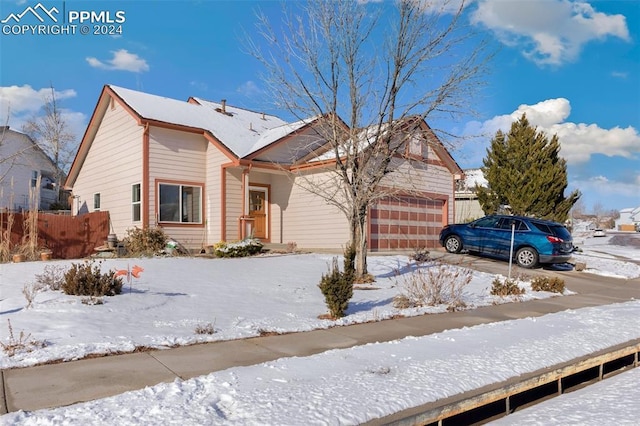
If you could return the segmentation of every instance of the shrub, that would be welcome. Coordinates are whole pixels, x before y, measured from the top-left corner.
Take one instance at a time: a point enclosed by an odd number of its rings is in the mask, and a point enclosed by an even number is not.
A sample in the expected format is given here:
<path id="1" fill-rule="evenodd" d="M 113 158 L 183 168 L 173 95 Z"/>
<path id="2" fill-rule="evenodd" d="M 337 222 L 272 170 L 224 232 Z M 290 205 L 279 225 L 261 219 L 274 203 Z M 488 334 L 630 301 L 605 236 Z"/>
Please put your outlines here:
<path id="1" fill-rule="evenodd" d="M 26 309 L 30 309 L 32 307 L 36 297 L 38 293 L 44 289 L 44 287 L 37 283 L 24 284 L 22 292 L 27 302 Z"/>
<path id="2" fill-rule="evenodd" d="M 204 334 L 210 335 L 215 334 L 215 328 L 214 324 L 210 323 L 206 323 L 208 324 L 198 324 L 195 329 L 195 333 L 201 335 L 206 335 Z"/>
<path id="3" fill-rule="evenodd" d="M 409 274 L 404 275 L 398 286 L 404 291 L 396 296 L 393 302 L 395 308 L 402 309 L 423 306 L 432 306 L 444 304 L 448 305 L 450 311 L 467 306 L 463 301 L 464 289 L 471 281 L 473 275 L 471 269 L 455 267 L 434 262 L 427 267 L 419 269 Z"/>
<path id="4" fill-rule="evenodd" d="M 319 287 L 325 298 L 325 302 L 330 312 L 331 317 L 336 319 L 344 316 L 353 293 L 353 273 L 344 273 L 340 271 L 337 258 L 334 258 L 330 269 L 328 273 L 323 275 L 319 284 Z M 345 257 L 345 263 L 347 262 Z"/>
<path id="5" fill-rule="evenodd" d="M 97 297 L 104 296 L 112 296 L 121 293 L 123 283 L 121 278 L 115 276 L 115 271 L 110 271 L 104 274 L 100 270 L 100 266 L 95 264 L 94 261 L 88 261 L 81 264 L 72 264 L 71 268 L 66 272 L 64 277 L 65 281 L 61 289 L 68 295 L 91 296 Z"/>
<path id="6" fill-rule="evenodd" d="M 559 293 L 561 294 L 564 293 L 565 287 L 565 283 L 563 279 L 556 277 L 535 277 L 531 282 L 531 286 L 533 291 L 543 291 Z"/>
<path id="7" fill-rule="evenodd" d="M 13 329 L 9 319 L 7 319 L 8 325 L 8 334 L 7 343 L 0 341 L 0 346 L 7 356 L 11 357 L 18 353 L 29 352 L 46 346 L 45 342 L 32 339 L 30 334 L 26 334 L 22 330 L 18 337 L 14 336 Z"/>
<path id="8" fill-rule="evenodd" d="M 133 229 L 128 229 L 124 242 L 126 248 L 129 255 L 136 257 L 143 256 L 151 256 L 163 250 L 167 244 L 168 238 L 161 227 L 139 229 L 136 227 Z"/>
<path id="9" fill-rule="evenodd" d="M 519 286 L 515 280 L 506 278 L 502 281 L 498 276 L 492 281 L 492 287 L 490 293 L 492 295 L 503 297 L 510 296 L 518 296 L 524 294 L 525 290 Z"/>
<path id="10" fill-rule="evenodd" d="M 214 253 L 216 257 L 245 257 L 257 254 L 262 251 L 263 245 L 259 240 L 253 238 L 249 238 L 241 241 L 232 243 L 220 242 L 213 246 Z"/>
<path id="11" fill-rule="evenodd" d="M 40 285 L 49 289 L 49 290 L 56 291 L 60 290 L 65 280 L 64 276 L 66 271 L 64 267 L 60 265 L 46 265 L 44 269 L 42 274 L 35 274 L 36 282 Z"/>

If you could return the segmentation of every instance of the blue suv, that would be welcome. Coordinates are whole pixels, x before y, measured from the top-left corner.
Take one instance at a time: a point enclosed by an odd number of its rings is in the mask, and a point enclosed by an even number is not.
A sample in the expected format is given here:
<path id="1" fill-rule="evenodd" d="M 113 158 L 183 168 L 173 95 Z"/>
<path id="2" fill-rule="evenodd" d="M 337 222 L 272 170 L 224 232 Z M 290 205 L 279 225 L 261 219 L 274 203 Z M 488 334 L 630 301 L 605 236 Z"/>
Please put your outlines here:
<path id="1" fill-rule="evenodd" d="M 514 259 L 519 266 L 526 268 L 533 268 L 540 264 L 552 264 L 565 263 L 569 260 L 574 249 L 571 235 L 567 229 L 560 223 L 520 216 L 500 215 L 490 215 L 466 224 L 447 225 L 443 228 L 439 237 L 440 244 L 450 253 L 459 253 L 463 250 L 508 259 L 510 254 L 512 231 L 513 226 L 514 243 L 513 247 Z"/>

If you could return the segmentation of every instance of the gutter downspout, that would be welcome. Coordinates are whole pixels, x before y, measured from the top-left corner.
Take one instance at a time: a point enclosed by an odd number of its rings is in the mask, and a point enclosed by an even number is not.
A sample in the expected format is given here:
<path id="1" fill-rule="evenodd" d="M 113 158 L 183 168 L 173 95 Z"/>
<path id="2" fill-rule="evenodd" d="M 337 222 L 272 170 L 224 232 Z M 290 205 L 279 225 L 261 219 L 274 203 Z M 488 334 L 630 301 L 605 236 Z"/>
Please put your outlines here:
<path id="1" fill-rule="evenodd" d="M 142 144 L 142 178 L 141 199 L 144 203 L 142 206 L 142 228 L 146 230 L 149 226 L 149 214 L 150 208 L 149 203 L 150 199 L 149 176 L 149 148 L 150 144 L 149 127 L 149 123 L 146 123 L 144 128 Z"/>

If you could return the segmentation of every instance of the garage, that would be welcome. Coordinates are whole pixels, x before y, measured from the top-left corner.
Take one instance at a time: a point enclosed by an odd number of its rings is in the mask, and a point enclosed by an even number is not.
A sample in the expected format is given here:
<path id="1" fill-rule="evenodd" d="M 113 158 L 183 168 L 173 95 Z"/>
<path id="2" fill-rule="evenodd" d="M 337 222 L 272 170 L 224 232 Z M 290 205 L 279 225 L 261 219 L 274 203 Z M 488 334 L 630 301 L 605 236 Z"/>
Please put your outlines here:
<path id="1" fill-rule="evenodd" d="M 381 199 L 371 206 L 369 213 L 369 250 L 374 251 L 397 250 L 413 250 L 419 248 L 434 248 L 439 246 L 438 237 L 444 222 L 444 212 L 447 212 L 445 199 L 409 196 L 395 196 Z"/>

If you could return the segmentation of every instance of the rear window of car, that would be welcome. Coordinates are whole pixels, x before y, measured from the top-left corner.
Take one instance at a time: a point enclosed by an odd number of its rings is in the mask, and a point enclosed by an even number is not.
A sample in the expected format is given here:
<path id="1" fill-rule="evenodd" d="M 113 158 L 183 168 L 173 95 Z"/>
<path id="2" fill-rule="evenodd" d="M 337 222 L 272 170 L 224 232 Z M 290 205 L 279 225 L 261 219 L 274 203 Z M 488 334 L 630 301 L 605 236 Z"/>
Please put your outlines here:
<path id="1" fill-rule="evenodd" d="M 547 234 L 556 236 L 562 239 L 570 239 L 571 235 L 568 230 L 564 226 L 560 225 L 549 225 L 544 223 L 536 222 L 531 222 L 533 226 L 534 226 L 541 231 Z"/>

